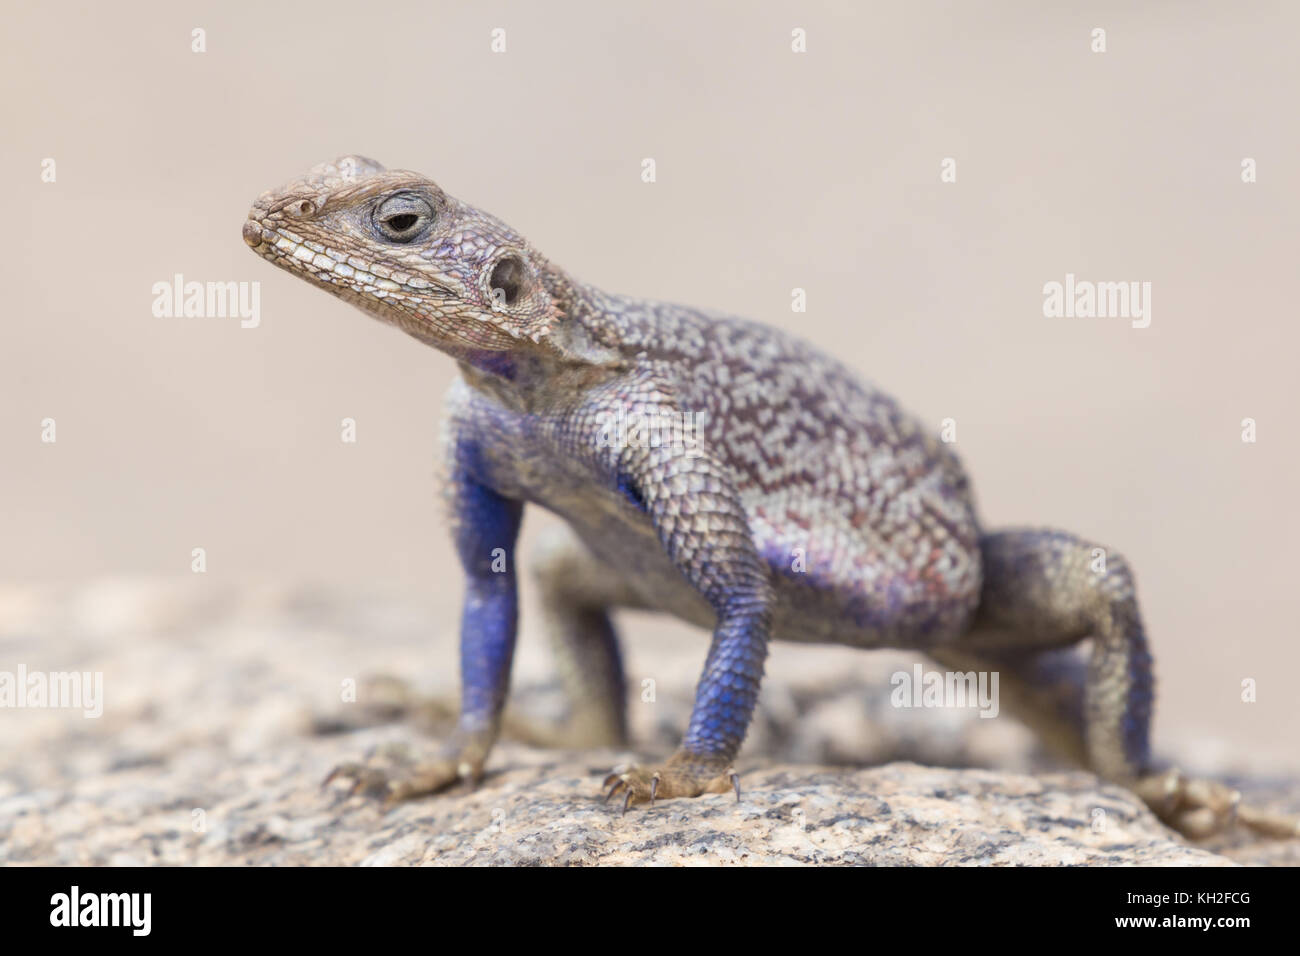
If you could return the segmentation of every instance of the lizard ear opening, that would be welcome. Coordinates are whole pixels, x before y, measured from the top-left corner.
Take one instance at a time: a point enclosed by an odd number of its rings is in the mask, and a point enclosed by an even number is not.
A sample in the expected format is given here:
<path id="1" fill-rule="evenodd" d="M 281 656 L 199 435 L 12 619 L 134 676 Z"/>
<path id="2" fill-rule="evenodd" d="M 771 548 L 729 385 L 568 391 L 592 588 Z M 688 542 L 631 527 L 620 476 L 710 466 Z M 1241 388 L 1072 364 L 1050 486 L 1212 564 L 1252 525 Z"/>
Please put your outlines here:
<path id="1" fill-rule="evenodd" d="M 522 261 L 517 256 L 506 256 L 494 265 L 488 279 L 488 286 L 494 301 L 508 307 L 514 306 L 523 295 L 527 281 L 527 271 Z"/>

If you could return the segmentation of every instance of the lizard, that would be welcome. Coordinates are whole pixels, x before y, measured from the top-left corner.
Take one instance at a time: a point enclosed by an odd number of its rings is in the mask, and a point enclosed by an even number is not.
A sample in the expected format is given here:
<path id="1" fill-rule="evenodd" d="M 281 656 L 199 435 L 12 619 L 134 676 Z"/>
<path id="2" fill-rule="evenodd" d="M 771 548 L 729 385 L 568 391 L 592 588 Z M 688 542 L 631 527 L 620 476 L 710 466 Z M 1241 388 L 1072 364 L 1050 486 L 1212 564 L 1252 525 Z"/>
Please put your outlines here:
<path id="1" fill-rule="evenodd" d="M 1237 790 L 1153 765 L 1149 743 L 1154 697 L 1153 662 L 1137 600 L 1134 573 L 1120 553 L 1068 532 L 1041 528 L 983 529 L 969 481 L 954 450 L 886 394 L 799 338 L 762 324 L 709 311 L 608 293 L 571 277 L 503 221 L 451 196 L 425 176 L 352 155 L 313 167 L 305 176 L 257 197 L 242 226 L 243 238 L 256 254 L 452 358 L 460 370 L 445 400 L 442 447 L 443 499 L 466 585 L 460 628 L 460 702 L 455 727 L 435 756 L 393 773 L 348 763 L 332 772 L 400 801 L 478 780 L 502 725 L 519 617 L 515 546 L 526 506 L 541 507 L 564 520 L 534 556 L 543 616 L 573 710 L 571 726 L 585 745 L 619 745 L 626 740 L 626 688 L 612 611 L 630 607 L 668 613 L 713 633 L 688 725 L 678 750 L 658 765 L 617 767 L 604 781 L 605 798 L 622 796 L 622 806 L 740 790 L 735 763 L 758 697 L 769 642 L 774 640 L 916 650 L 957 671 L 997 670 L 1004 704 L 1060 753 L 1105 779 L 1131 788 L 1169 825 L 1197 837 L 1239 822 L 1274 835 L 1297 835 L 1295 821 L 1241 805 Z"/>

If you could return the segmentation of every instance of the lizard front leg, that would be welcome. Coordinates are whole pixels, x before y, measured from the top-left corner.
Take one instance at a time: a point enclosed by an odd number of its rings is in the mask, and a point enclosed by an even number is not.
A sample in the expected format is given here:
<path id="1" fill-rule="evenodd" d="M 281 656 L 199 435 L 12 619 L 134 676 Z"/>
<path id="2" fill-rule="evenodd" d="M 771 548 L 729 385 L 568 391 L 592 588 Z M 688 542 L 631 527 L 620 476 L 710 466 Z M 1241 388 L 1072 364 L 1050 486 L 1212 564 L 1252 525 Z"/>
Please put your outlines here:
<path id="1" fill-rule="evenodd" d="M 746 733 L 757 700 L 769 636 L 772 594 L 767 568 L 757 550 L 739 497 L 724 465 L 702 449 L 677 446 L 629 447 L 620 455 L 617 479 L 631 505 L 647 514 L 665 552 L 694 589 L 706 600 L 717 616 L 712 642 L 698 688 L 688 729 L 680 748 L 663 765 L 631 768 L 606 777 L 607 799 L 622 794 L 623 807 L 660 798 L 693 796 L 739 788 L 732 765 Z"/>
<path id="2" fill-rule="evenodd" d="M 479 451 L 472 439 L 453 433 L 446 442 L 450 457 L 446 493 L 449 516 L 458 555 L 466 577 L 460 633 L 461 701 L 457 726 L 434 760 L 388 769 L 349 764 L 336 769 L 325 782 L 337 775 L 353 779 L 354 788 L 383 793 L 388 804 L 440 790 L 462 779 L 476 782 L 482 777 L 483 765 L 497 737 L 507 693 L 517 630 L 518 610 L 515 546 L 522 517 L 523 503 L 503 497 L 479 478 Z"/>

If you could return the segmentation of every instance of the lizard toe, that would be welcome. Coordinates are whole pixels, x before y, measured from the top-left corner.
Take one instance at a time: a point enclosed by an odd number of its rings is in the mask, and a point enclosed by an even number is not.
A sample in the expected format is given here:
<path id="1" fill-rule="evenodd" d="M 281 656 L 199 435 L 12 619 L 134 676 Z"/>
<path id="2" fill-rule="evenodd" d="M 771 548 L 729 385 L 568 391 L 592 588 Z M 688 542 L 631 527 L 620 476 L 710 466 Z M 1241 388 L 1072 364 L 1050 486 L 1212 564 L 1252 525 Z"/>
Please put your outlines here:
<path id="1" fill-rule="evenodd" d="M 1230 828 L 1237 817 L 1241 796 L 1240 792 L 1217 781 L 1188 777 L 1176 769 L 1142 778 L 1135 786 L 1135 791 L 1161 820 L 1174 829 L 1192 839 L 1202 839 Z"/>
<path id="2" fill-rule="evenodd" d="M 347 781 L 346 796 L 361 794 L 381 800 L 384 809 L 388 810 L 407 800 L 441 791 L 463 780 L 475 782 L 482 777 L 482 760 L 476 756 L 462 755 L 443 756 L 429 760 L 415 762 L 399 760 L 382 761 L 382 753 L 379 762 L 352 762 L 340 764 L 332 770 L 322 783 L 323 788 L 340 779 Z"/>
<path id="3" fill-rule="evenodd" d="M 623 813 L 629 806 L 646 803 L 653 806 L 656 800 L 724 793 L 734 791 L 738 801 L 740 793 L 738 776 L 731 767 L 685 759 L 678 755 L 661 765 L 645 767 L 633 766 L 610 773 L 601 786 L 606 789 L 605 802 L 619 795 L 623 796 Z"/>

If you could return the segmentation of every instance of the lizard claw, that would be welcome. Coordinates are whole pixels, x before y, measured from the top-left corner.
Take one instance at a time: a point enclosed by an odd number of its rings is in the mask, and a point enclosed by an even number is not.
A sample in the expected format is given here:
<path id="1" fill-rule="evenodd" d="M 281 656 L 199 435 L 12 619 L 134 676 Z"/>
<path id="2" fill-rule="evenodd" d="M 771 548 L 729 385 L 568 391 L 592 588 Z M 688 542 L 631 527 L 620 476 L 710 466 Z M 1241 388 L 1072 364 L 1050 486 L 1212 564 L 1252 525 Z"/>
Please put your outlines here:
<path id="1" fill-rule="evenodd" d="M 1278 838 L 1300 837 L 1300 820 L 1242 804 L 1240 791 L 1215 781 L 1187 777 L 1175 769 L 1141 779 L 1135 786 L 1136 792 L 1165 823 L 1191 839 L 1201 839 L 1226 831 L 1236 822 L 1264 836 Z"/>
<path id="2" fill-rule="evenodd" d="M 353 762 L 341 764 L 332 769 L 322 782 L 322 788 L 328 787 L 336 778 L 351 782 L 345 794 L 350 797 L 362 792 L 371 796 L 381 797 L 383 810 L 387 812 L 401 802 L 445 789 L 463 779 L 476 781 L 482 776 L 482 760 L 476 755 L 454 755 L 420 762 L 392 761 L 379 765 Z"/>
<path id="3" fill-rule="evenodd" d="M 1300 838 L 1300 818 L 1266 811 L 1247 805 L 1237 807 L 1237 818 L 1244 826 L 1265 837 L 1285 839 Z"/>
<path id="4" fill-rule="evenodd" d="M 385 788 L 387 779 L 385 774 L 376 768 L 352 761 L 335 766 L 322 781 L 321 788 L 326 789 L 335 779 L 343 779 L 349 783 L 345 793 L 349 797 L 361 792 L 372 793 L 382 792 Z"/>
<path id="5" fill-rule="evenodd" d="M 624 796 L 622 813 L 634 804 L 647 803 L 653 806 L 658 799 L 698 796 L 707 793 L 722 793 L 734 790 L 739 801 L 740 790 L 738 776 L 732 768 L 719 769 L 714 763 L 704 761 L 686 754 L 674 756 L 662 766 L 646 768 L 634 767 L 608 774 L 601 786 L 608 789 L 604 797 L 605 803 L 621 792 Z"/>
<path id="6" fill-rule="evenodd" d="M 626 791 L 620 815 L 625 815 L 629 806 L 632 802 L 635 794 L 634 789 L 628 785 L 625 774 L 612 773 L 607 777 L 601 787 L 610 786 L 602 801 L 608 803 L 611 798 L 620 792 Z"/>
<path id="7" fill-rule="evenodd" d="M 320 784 L 320 789 L 325 790 L 334 779 L 345 774 L 345 768 L 352 765 L 341 764 L 332 768 L 328 774 L 323 779 Z"/>

